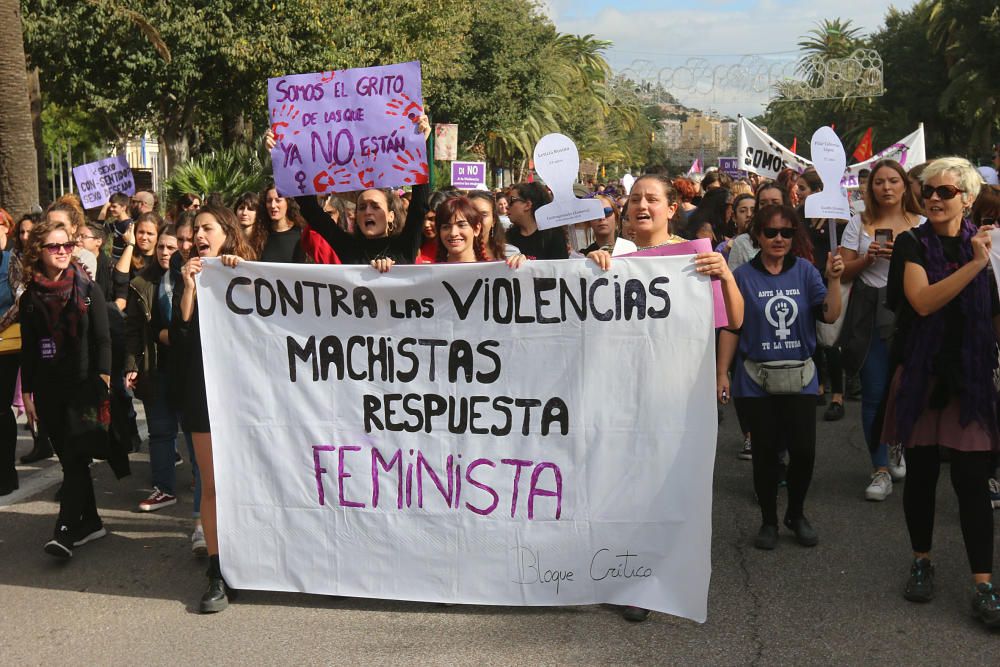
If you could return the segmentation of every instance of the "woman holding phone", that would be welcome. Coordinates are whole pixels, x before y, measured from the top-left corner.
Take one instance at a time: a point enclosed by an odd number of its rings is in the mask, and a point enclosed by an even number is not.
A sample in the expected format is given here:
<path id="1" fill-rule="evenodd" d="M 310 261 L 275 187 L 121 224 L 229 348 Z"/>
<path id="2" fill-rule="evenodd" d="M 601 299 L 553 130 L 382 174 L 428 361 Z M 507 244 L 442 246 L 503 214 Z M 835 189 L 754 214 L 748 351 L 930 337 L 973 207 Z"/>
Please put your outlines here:
<path id="1" fill-rule="evenodd" d="M 871 457 L 873 473 L 865 494 L 866 500 L 883 501 L 892 493 L 893 480 L 905 478 L 905 465 L 901 446 L 895 445 L 891 454 L 887 443 L 875 441 L 872 429 L 889 381 L 889 350 L 888 341 L 895 326 L 895 316 L 885 305 L 888 276 L 894 241 L 898 236 L 923 222 L 919 206 L 909 187 L 906 171 L 895 160 L 880 160 L 874 164 L 864 190 L 865 211 L 851 220 L 844 232 L 841 244 L 841 255 L 845 262 L 844 278 L 854 282 L 840 341 L 844 368 L 849 375 L 859 371 L 862 388 L 862 426 Z"/>

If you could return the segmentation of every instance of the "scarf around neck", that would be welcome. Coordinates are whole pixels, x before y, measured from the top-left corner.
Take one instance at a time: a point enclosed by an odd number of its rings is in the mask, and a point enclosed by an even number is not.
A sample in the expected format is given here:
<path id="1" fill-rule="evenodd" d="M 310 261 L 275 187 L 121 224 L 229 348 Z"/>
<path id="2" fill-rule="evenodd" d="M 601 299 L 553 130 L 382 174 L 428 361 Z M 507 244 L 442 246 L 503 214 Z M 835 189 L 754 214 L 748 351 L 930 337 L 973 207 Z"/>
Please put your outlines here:
<path id="1" fill-rule="evenodd" d="M 80 322 L 90 305 L 89 292 L 90 279 L 74 259 L 58 279 L 51 280 L 39 272 L 35 272 L 32 279 L 32 292 L 44 319 L 49 336 L 55 345 L 56 357 L 63 357 L 67 341 L 78 343 Z"/>

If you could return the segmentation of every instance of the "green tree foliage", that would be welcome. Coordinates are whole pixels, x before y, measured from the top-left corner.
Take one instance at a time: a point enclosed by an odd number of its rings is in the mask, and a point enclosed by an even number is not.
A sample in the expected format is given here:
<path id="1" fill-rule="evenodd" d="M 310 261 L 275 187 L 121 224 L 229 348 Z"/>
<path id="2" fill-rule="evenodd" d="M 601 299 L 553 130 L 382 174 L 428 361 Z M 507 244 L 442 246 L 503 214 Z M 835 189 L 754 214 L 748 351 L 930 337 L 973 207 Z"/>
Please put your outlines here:
<path id="1" fill-rule="evenodd" d="M 220 193 L 228 205 L 232 205 L 237 197 L 244 192 L 261 192 L 270 179 L 270 154 L 261 148 L 254 149 L 246 145 L 240 145 L 200 155 L 178 166 L 164 185 L 164 199 L 171 203 L 186 193 L 196 193 L 204 197 L 211 193 Z"/>

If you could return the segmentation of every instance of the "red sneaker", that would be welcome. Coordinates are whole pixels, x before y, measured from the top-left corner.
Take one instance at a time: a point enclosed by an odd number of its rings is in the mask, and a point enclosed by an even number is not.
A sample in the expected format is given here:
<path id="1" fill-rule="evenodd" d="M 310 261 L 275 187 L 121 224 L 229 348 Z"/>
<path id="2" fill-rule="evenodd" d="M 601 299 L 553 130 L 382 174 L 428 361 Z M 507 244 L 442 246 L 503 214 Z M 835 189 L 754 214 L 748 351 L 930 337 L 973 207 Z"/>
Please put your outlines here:
<path id="1" fill-rule="evenodd" d="M 175 496 L 167 494 L 154 487 L 153 493 L 147 498 L 139 504 L 139 511 L 149 512 L 158 510 L 162 508 L 176 504 L 177 500 Z"/>

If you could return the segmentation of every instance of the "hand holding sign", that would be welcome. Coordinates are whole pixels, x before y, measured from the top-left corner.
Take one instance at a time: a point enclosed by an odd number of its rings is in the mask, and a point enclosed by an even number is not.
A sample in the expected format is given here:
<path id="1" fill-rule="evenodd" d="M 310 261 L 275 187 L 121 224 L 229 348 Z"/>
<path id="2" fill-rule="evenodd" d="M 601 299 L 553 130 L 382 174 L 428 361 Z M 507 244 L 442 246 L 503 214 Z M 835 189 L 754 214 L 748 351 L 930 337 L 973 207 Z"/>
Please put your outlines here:
<path id="1" fill-rule="evenodd" d="M 546 229 L 603 218 L 603 203 L 595 199 L 581 200 L 576 198 L 572 188 L 580 166 L 579 154 L 573 141 L 564 135 L 555 133 L 544 136 L 535 147 L 533 156 L 536 171 L 553 193 L 553 201 L 535 211 L 535 220 L 539 229 Z"/>

